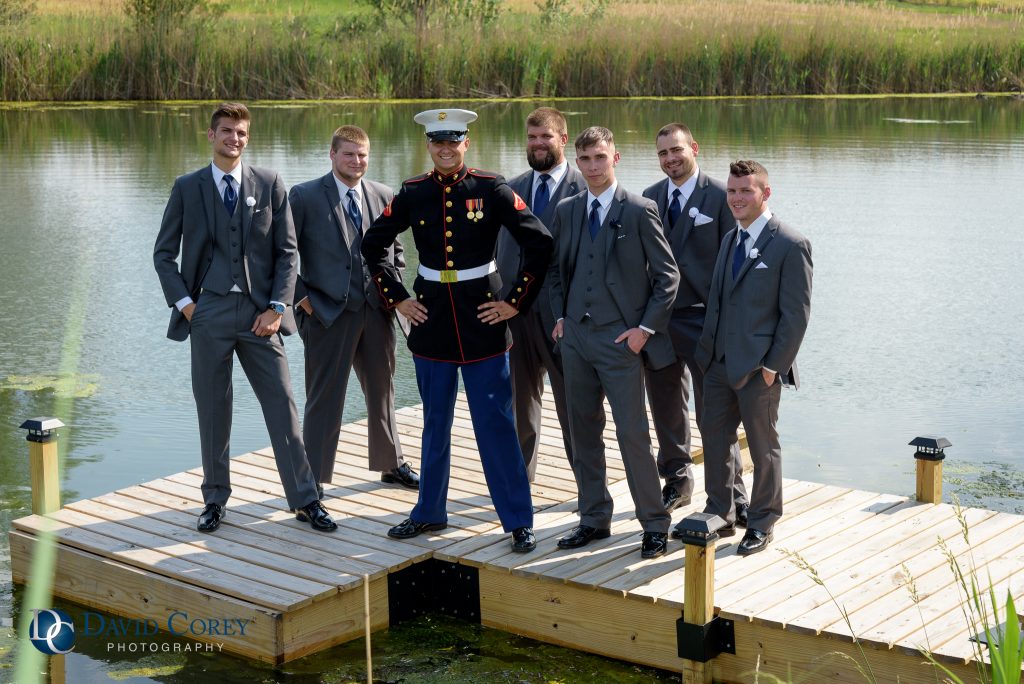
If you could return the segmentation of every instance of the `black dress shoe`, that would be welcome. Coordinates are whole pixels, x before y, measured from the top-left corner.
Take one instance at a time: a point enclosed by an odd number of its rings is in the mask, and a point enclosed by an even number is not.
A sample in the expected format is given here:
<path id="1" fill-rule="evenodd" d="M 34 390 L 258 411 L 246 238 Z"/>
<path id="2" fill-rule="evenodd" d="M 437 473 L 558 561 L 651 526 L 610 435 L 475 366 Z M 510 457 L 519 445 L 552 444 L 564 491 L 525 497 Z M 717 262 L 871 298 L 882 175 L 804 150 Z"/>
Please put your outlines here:
<path id="1" fill-rule="evenodd" d="M 673 484 L 666 484 L 662 491 L 662 499 L 666 512 L 670 513 L 678 507 L 688 505 L 691 501 L 691 497 L 682 497 L 678 489 Z"/>
<path id="2" fill-rule="evenodd" d="M 513 539 L 512 546 L 512 550 L 521 553 L 530 552 L 536 548 L 536 537 L 531 527 L 521 527 L 513 530 L 512 535 Z"/>
<path id="3" fill-rule="evenodd" d="M 744 556 L 753 554 L 764 550 L 773 539 L 773 532 L 766 533 L 755 529 L 748 529 L 737 549 L 737 554 Z"/>
<path id="4" fill-rule="evenodd" d="M 737 529 L 732 524 L 719 529 L 716 534 L 720 537 L 730 537 L 735 535 Z M 683 539 L 682 529 L 678 525 L 671 530 L 671 537 L 674 539 Z"/>
<path id="5" fill-rule="evenodd" d="M 578 548 L 584 546 L 593 540 L 604 539 L 610 537 L 610 529 L 600 529 L 585 525 L 579 525 L 568 535 L 559 539 L 556 546 L 563 549 Z"/>
<path id="6" fill-rule="evenodd" d="M 337 525 L 330 516 L 319 500 L 316 500 L 296 510 L 296 519 L 302 522 L 309 522 L 314 530 L 321 531 L 332 531 L 337 529 Z"/>
<path id="7" fill-rule="evenodd" d="M 202 512 L 199 516 L 197 524 L 197 530 L 203 532 L 211 532 L 217 529 L 226 513 L 225 507 L 215 504 L 207 504 Z"/>
<path id="8" fill-rule="evenodd" d="M 408 463 L 404 463 L 393 469 L 381 473 L 381 481 L 385 483 L 395 483 L 408 488 L 418 490 L 420 481 L 417 473 L 410 467 Z"/>
<path id="9" fill-rule="evenodd" d="M 424 532 L 442 530 L 448 526 L 445 522 L 437 523 L 422 523 L 414 522 L 411 518 L 405 520 L 398 525 L 391 528 L 387 533 L 389 537 L 400 539 L 406 539 L 415 537 Z"/>
<path id="10" fill-rule="evenodd" d="M 668 536 L 664 533 L 644 532 L 641 547 L 641 557 L 645 559 L 657 558 L 665 554 L 667 550 L 668 540 Z"/>
<path id="11" fill-rule="evenodd" d="M 736 504 L 736 519 L 735 526 L 746 528 L 748 519 L 747 516 L 749 505 L 745 504 Z"/>

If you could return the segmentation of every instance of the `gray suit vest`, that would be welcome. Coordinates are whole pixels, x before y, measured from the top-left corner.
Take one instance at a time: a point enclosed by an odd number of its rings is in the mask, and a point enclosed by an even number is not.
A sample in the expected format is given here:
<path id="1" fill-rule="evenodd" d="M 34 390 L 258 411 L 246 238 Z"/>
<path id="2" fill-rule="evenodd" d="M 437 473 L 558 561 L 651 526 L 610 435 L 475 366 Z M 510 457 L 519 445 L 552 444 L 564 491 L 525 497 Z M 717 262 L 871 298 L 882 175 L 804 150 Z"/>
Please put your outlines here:
<path id="1" fill-rule="evenodd" d="M 584 233 L 580 236 L 572 280 L 569 287 L 566 316 L 572 320 L 581 321 L 588 313 L 595 324 L 604 325 L 621 319 L 621 315 L 606 284 L 606 235 L 607 227 L 603 226 L 594 240 L 590 238 L 589 231 L 583 226 Z"/>
<path id="2" fill-rule="evenodd" d="M 243 293 L 248 293 L 244 270 L 244 256 L 243 231 L 241 217 L 246 208 L 240 193 L 233 215 L 229 217 L 223 202 L 214 185 L 211 191 L 215 218 L 214 241 L 211 264 L 202 282 L 202 288 L 224 296 L 231 290 L 233 284 L 237 284 Z"/>

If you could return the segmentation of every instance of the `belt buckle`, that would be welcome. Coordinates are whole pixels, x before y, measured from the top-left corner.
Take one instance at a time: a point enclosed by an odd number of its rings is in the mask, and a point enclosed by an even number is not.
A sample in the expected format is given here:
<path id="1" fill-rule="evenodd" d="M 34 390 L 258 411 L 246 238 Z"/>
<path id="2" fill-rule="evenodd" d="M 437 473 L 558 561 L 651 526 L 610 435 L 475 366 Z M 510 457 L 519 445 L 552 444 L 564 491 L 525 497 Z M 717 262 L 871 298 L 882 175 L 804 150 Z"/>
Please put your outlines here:
<path id="1" fill-rule="evenodd" d="M 458 270 L 439 270 L 440 282 L 445 283 L 451 283 L 458 282 Z"/>

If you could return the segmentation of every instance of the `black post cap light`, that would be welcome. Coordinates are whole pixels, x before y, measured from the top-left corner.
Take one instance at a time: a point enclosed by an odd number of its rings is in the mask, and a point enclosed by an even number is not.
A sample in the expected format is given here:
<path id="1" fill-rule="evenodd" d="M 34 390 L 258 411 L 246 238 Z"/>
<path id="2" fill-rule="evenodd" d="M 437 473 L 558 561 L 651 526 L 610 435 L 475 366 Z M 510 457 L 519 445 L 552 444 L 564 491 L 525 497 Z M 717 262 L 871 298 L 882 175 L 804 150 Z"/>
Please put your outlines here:
<path id="1" fill-rule="evenodd" d="M 690 544 L 703 547 L 719 539 L 717 531 L 726 526 L 725 521 L 715 514 L 696 512 L 685 517 L 676 528 L 681 534 L 681 538 L 684 544 Z"/>
<path id="2" fill-rule="evenodd" d="M 63 422 L 56 418 L 46 417 L 39 417 L 25 420 L 19 428 L 28 430 L 28 434 L 26 438 L 28 441 L 44 443 L 56 437 L 56 430 L 65 426 Z"/>
<path id="3" fill-rule="evenodd" d="M 938 461 L 945 460 L 944 448 L 952 446 L 951 442 L 947 439 L 942 437 L 924 436 L 913 438 L 909 445 L 917 447 L 914 457 L 919 460 Z"/>

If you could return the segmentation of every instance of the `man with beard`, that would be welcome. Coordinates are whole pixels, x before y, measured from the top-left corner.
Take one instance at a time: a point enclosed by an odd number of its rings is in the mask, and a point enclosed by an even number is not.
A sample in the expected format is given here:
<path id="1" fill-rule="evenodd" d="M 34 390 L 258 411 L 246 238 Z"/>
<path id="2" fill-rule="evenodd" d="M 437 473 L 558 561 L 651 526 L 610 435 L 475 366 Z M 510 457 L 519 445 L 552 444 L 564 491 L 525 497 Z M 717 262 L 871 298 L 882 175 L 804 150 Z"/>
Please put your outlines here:
<path id="1" fill-rule="evenodd" d="M 647 188 L 642 195 L 657 202 L 663 226 L 681 273 L 679 288 L 673 306 L 669 332 L 676 356 L 674 363 L 661 370 L 646 369 L 647 392 L 659 445 L 658 458 L 659 473 L 665 481 L 661 496 L 668 512 L 690 503 L 693 489 L 689 400 L 692 379 L 696 419 L 700 427 L 703 413 L 703 373 L 694 360 L 694 353 L 703 328 L 711 277 L 722 239 L 736 224 L 727 203 L 724 183 L 705 174 L 697 165 L 699 146 L 688 127 L 680 122 L 662 126 L 656 137 L 658 159 L 666 178 Z M 746 526 L 747 495 L 742 479 L 742 468 L 738 446 L 734 446 L 730 457 L 734 459 L 735 481 L 733 485 L 737 526 Z"/>
<path id="2" fill-rule="evenodd" d="M 553 351 L 554 347 L 550 335 L 555 323 L 550 300 L 549 288 L 546 283 L 542 288 L 537 302 L 530 310 L 508 320 L 514 343 L 509 353 L 517 434 L 531 482 L 535 475 L 541 423 L 541 409 L 545 371 L 549 377 L 557 415 L 561 428 L 566 457 L 571 467 L 573 460 L 561 360 Z M 563 153 L 568 140 L 566 119 L 556 108 L 542 107 L 530 113 L 526 120 L 527 146 L 527 161 L 531 169 L 510 180 L 509 185 L 519 196 L 523 197 L 533 212 L 550 231 L 554 221 L 555 208 L 559 201 L 578 193 L 586 188 L 585 182 L 578 170 L 569 166 Z M 499 236 L 497 256 L 498 267 L 504 286 L 501 297 L 507 296 L 514 284 L 516 273 L 522 268 L 523 252 L 520 246 L 506 229 Z"/>
<path id="3" fill-rule="evenodd" d="M 406 539 L 448 527 L 446 507 L 451 455 L 451 433 L 460 372 L 463 381 L 488 491 L 504 530 L 512 533 L 512 551 L 529 552 L 536 547 L 530 486 L 514 426 L 507 350 L 512 345 L 506 321 L 529 308 L 541 288 L 551 251 L 550 234 L 500 176 L 466 166 L 463 159 L 469 146 L 468 124 L 478 118 L 474 112 L 458 109 L 436 109 L 418 113 L 413 119 L 424 126 L 433 170 L 404 182 L 401 189 L 363 238 L 362 251 L 384 304 L 401 312 L 413 324 L 407 344 L 413 355 L 424 416 L 419 497 L 410 517 L 388 531 L 390 538 Z M 409 294 L 387 257 L 387 249 L 400 233 L 411 228 L 420 263 L 414 286 L 415 298 Z M 507 297 L 501 298 L 502 283 L 494 259 L 497 238 L 503 225 L 524 249 L 523 264 Z"/>

